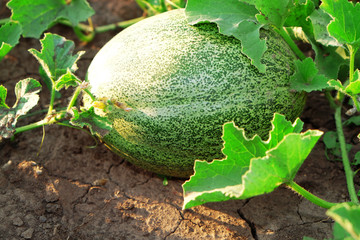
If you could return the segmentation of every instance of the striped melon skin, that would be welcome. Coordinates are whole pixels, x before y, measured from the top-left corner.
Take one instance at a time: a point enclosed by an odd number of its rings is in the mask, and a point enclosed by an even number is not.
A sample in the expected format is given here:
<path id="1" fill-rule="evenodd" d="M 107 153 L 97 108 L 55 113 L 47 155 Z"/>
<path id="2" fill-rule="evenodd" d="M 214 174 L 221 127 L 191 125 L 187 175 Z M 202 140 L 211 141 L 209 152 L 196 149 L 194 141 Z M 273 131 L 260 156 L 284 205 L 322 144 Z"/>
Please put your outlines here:
<path id="1" fill-rule="evenodd" d="M 293 74 L 295 56 L 284 41 L 275 32 L 262 30 L 261 37 L 267 39 L 268 48 L 261 62 L 268 66 L 265 74 L 260 73 L 241 52 L 241 45 L 237 39 L 219 34 L 216 25 L 208 23 L 194 27 L 187 24 L 184 9 L 166 12 L 144 20 L 124 30 L 107 43 L 96 56 L 89 67 L 88 76 L 92 93 L 98 98 L 104 97 L 125 103 L 133 109 L 129 112 L 117 108 L 106 114 L 113 124 L 113 130 L 102 139 L 108 147 L 132 163 L 141 167 L 159 174 L 178 177 L 187 177 L 193 173 L 194 160 L 198 159 L 210 161 L 223 158 L 222 124 L 233 120 L 237 126 L 245 128 L 249 136 L 256 133 L 263 137 L 267 138 L 274 112 L 285 114 L 288 120 L 294 120 L 302 111 L 305 100 L 305 94 L 291 92 L 289 88 L 289 78 Z M 85 105 L 90 105 L 90 100 L 85 98 Z"/>

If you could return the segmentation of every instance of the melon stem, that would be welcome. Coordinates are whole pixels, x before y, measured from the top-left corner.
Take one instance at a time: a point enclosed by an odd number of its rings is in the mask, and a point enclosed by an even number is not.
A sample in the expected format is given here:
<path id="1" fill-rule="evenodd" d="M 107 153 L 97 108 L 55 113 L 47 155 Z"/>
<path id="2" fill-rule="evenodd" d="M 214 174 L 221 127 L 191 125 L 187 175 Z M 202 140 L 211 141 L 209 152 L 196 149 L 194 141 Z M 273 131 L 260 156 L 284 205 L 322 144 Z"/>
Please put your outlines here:
<path id="1" fill-rule="evenodd" d="M 288 34 L 284 28 L 285 27 L 280 28 L 274 27 L 274 30 L 282 36 L 282 37 L 287 43 L 292 50 L 297 56 L 300 60 L 302 60 L 306 59 L 306 56 L 304 54 L 298 47 L 292 39 Z"/>

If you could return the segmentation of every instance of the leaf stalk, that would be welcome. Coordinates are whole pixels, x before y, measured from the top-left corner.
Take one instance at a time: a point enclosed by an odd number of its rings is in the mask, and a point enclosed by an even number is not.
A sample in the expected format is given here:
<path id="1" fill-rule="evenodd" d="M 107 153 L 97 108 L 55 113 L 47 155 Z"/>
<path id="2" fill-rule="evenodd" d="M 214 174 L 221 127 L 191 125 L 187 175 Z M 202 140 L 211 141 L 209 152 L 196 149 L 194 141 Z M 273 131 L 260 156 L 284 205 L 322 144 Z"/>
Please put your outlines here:
<path id="1" fill-rule="evenodd" d="M 55 99 L 55 95 L 56 91 L 55 86 L 55 82 L 51 79 L 52 84 L 51 89 L 50 102 L 47 115 L 48 115 L 48 116 L 52 114 L 53 110 L 54 103 Z"/>
<path id="2" fill-rule="evenodd" d="M 330 208 L 338 204 L 326 201 L 316 196 L 309 192 L 299 185 L 293 181 L 286 183 L 286 185 L 291 189 L 299 194 L 311 202 L 323 208 L 329 209 Z"/>
<path id="3" fill-rule="evenodd" d="M 303 52 L 302 52 L 291 38 L 287 32 L 286 31 L 284 27 L 280 28 L 274 27 L 275 31 L 281 35 L 282 37 L 287 43 L 292 50 L 297 56 L 300 60 L 302 60 L 306 59 L 306 57 Z"/>
<path id="4" fill-rule="evenodd" d="M 72 97 L 70 102 L 69 103 L 66 112 L 67 110 L 67 112 L 71 110 L 71 109 L 76 103 L 78 97 L 82 89 L 81 86 L 78 86 L 75 91 Z"/>
<path id="5" fill-rule="evenodd" d="M 348 154 L 346 148 L 345 136 L 344 135 L 341 116 L 341 105 L 335 108 L 335 115 L 334 113 L 337 133 L 340 145 L 342 158 L 346 179 L 349 194 L 350 198 L 353 203 L 359 204 L 359 200 L 358 200 L 355 188 L 353 179 L 354 177 L 354 173 L 351 168 L 349 159 Z"/>

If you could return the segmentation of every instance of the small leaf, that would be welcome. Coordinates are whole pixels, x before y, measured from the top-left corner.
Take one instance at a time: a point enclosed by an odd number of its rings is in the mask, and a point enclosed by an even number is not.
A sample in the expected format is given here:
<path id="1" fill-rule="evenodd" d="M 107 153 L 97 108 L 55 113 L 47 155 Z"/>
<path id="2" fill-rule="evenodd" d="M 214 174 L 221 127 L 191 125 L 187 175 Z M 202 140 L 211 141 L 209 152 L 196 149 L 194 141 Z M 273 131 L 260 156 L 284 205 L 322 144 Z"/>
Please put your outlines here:
<path id="1" fill-rule="evenodd" d="M 329 131 L 324 134 L 323 141 L 325 145 L 325 154 L 326 158 L 330 161 L 341 161 L 341 155 L 342 155 L 339 141 L 338 140 L 338 136 L 336 132 L 333 131 Z M 349 153 L 353 146 L 350 144 L 346 144 L 345 147 L 347 152 Z M 332 154 L 333 156 L 334 157 L 330 157 L 329 154 Z"/>
<path id="2" fill-rule="evenodd" d="M 75 26 L 81 21 L 85 20 L 94 14 L 94 10 L 90 6 L 86 0 L 72 0 L 68 5 L 66 0 L 41 0 L 31 1 L 15 0 L 11 0 L 7 5 L 12 11 L 11 19 L 20 23 L 23 29 L 23 36 L 28 37 L 39 38 L 44 31 L 49 28 L 52 23 L 60 19 L 67 19 Z"/>
<path id="3" fill-rule="evenodd" d="M 360 116 L 352 116 L 354 117 L 350 117 L 348 120 L 344 121 L 344 122 L 343 124 L 347 126 L 353 124 L 357 126 L 360 126 Z"/>
<path id="4" fill-rule="evenodd" d="M 40 83 L 34 79 L 28 78 L 18 82 L 15 87 L 16 102 L 12 108 L 6 108 L 0 106 L 0 141 L 2 137 L 7 138 L 12 137 L 15 130 L 15 126 L 19 117 L 26 114 L 29 111 L 38 103 L 39 98 L 38 93 L 41 89 Z M 0 90 L 2 97 L 3 99 L 3 90 Z"/>
<path id="5" fill-rule="evenodd" d="M 326 213 L 329 216 L 334 219 L 337 224 L 342 228 L 354 239 L 360 239 L 360 206 L 358 205 L 354 205 L 350 203 L 341 203 L 329 209 Z"/>
<path id="6" fill-rule="evenodd" d="M 265 65 L 260 62 L 262 56 L 267 49 L 265 40 L 261 40 L 259 30 L 263 25 L 258 23 L 255 17 L 258 11 L 254 6 L 237 0 L 222 1 L 220 5 L 218 0 L 197 0 L 195 1 L 188 1 L 186 8 L 186 15 L 189 23 L 193 25 L 199 23 L 208 22 L 212 22 L 218 25 L 220 33 L 230 36 L 233 36 L 241 41 L 242 52 L 251 59 L 251 63 L 258 68 L 259 72 L 265 72 L 266 68 Z"/>
<path id="7" fill-rule="evenodd" d="M 7 89 L 2 85 L 0 85 L 0 109 L 1 107 L 5 108 L 9 108 L 7 104 L 6 105 Z"/>
<path id="8" fill-rule="evenodd" d="M 66 73 L 67 74 L 62 75 L 55 83 L 55 89 L 58 91 L 65 87 L 66 90 L 69 86 L 76 87 L 81 83 L 81 80 L 76 76 L 68 69 Z"/>
<path id="9" fill-rule="evenodd" d="M 73 109 L 74 116 L 71 120 L 70 123 L 75 126 L 81 127 L 82 128 L 85 126 L 89 128 L 91 133 L 91 134 L 103 137 L 107 134 L 112 130 L 112 125 L 110 121 L 105 117 L 100 116 L 96 114 L 93 107 L 92 107 L 86 111 L 83 111 L 79 113 L 76 109 Z"/>
<path id="10" fill-rule="evenodd" d="M 360 71 L 358 70 L 356 70 L 353 76 L 353 81 L 348 84 L 347 86 L 343 86 L 343 84 L 338 80 L 332 80 L 328 81 L 328 85 L 336 90 L 348 95 L 348 96 L 352 97 L 356 97 L 359 93 L 360 95 Z"/>
<path id="11" fill-rule="evenodd" d="M 16 45 L 18 44 L 22 30 L 21 26 L 19 23 L 13 22 L 8 22 L 0 28 L 0 62 L 4 56 Z"/>
<path id="12" fill-rule="evenodd" d="M 315 65 L 315 64 L 311 58 L 306 58 L 306 59 L 302 61 L 298 60 L 295 61 L 296 70 L 295 74 L 291 77 L 290 81 L 291 85 L 291 88 L 298 91 L 304 91 L 308 92 L 315 91 L 319 91 L 323 89 L 328 87 L 328 83 L 326 82 L 330 81 L 324 76 L 318 74 L 318 71 Z"/>
<path id="13" fill-rule="evenodd" d="M 36 105 L 39 99 L 38 93 L 40 92 L 41 88 L 41 87 L 40 83 L 36 80 L 31 78 L 26 79 L 18 82 L 15 87 L 16 101 L 15 105 L 12 107 L 17 110 L 17 114 L 24 115 L 32 108 Z"/>
<path id="14" fill-rule="evenodd" d="M 360 94 L 360 73 L 358 68 L 354 73 L 352 81 L 346 86 L 345 91 L 349 96 L 355 96 L 359 94 Z"/>
<path id="15" fill-rule="evenodd" d="M 356 153 L 354 157 L 354 160 L 352 164 L 355 165 L 360 165 L 360 151 Z M 360 193 L 360 189 L 359 192 L 357 193 Z"/>
<path id="16" fill-rule="evenodd" d="M 303 124 L 299 119 L 293 124 L 285 120 L 284 116 L 275 113 L 272 123 L 273 127 L 270 133 L 269 141 L 263 141 L 256 135 L 251 139 L 247 139 L 243 129 L 239 129 L 232 123 L 224 124 L 224 147 L 223 152 L 227 158 L 220 160 L 215 160 L 211 163 L 199 160 L 195 161 L 195 174 L 187 181 L 183 184 L 184 194 L 184 208 L 188 208 L 209 202 L 225 201 L 231 199 L 244 199 L 270 192 L 282 184 L 293 180 L 297 171 L 315 144 L 322 134 L 322 132 L 314 130 L 309 130 L 304 133 L 299 133 Z"/>
<path id="17" fill-rule="evenodd" d="M 58 80 L 58 78 L 66 73 L 68 68 L 73 72 L 77 70 L 77 65 L 76 63 L 80 57 L 84 52 L 79 52 L 73 56 L 74 45 L 73 41 L 67 40 L 59 35 L 47 33 L 41 41 L 42 48 L 41 52 L 34 49 L 30 49 L 29 52 L 34 55 L 41 65 L 43 69 L 46 73 L 48 77 L 54 81 Z"/>
<path id="18" fill-rule="evenodd" d="M 336 90 L 344 92 L 344 88 L 340 80 L 332 80 L 334 79 L 330 80 L 329 79 L 328 84 L 329 86 L 334 88 Z"/>
<path id="19" fill-rule="evenodd" d="M 329 131 L 325 133 L 323 137 L 323 141 L 325 145 L 326 148 L 330 148 L 330 149 L 334 148 L 338 145 L 337 138 L 337 133 L 333 131 Z"/>
<path id="20" fill-rule="evenodd" d="M 338 1 L 330 0 L 323 0 L 320 8 L 330 14 L 333 19 L 328 26 L 328 32 L 339 42 L 343 44 L 348 44 L 357 49 L 360 45 L 360 4 L 356 3 L 355 5 L 351 2 L 347 0 L 336 0 Z"/>

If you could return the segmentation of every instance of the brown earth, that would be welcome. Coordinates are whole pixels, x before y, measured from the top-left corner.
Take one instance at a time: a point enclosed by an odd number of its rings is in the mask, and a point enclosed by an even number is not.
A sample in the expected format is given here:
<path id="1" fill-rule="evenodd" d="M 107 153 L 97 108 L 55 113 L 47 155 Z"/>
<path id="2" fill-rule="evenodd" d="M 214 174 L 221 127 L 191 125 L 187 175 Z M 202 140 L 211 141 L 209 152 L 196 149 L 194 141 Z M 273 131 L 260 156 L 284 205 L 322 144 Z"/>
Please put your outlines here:
<path id="1" fill-rule="evenodd" d="M 282 186 L 272 193 L 246 200 L 237 200 L 219 203 L 210 203 L 187 210 L 182 210 L 182 179 L 169 179 L 167 186 L 163 185 L 163 179 L 156 175 L 133 166 L 111 152 L 101 144 L 94 148 L 89 147 L 95 144 L 94 139 L 86 132 L 55 125 L 46 127 L 44 145 L 40 147 L 44 129 L 37 129 L 17 135 L 14 140 L 3 142 L 0 146 L 0 239 L 81 239 L 206 239 L 301 239 L 304 235 L 318 239 L 330 238 L 332 234 L 332 222 L 325 214 L 325 210 L 312 204 Z M 313 193 L 329 201 L 339 202 L 348 200 L 343 169 L 341 163 L 328 161 L 324 155 L 324 144 L 320 141 L 298 173 L 296 181 Z M 39 41 L 34 39 L 21 39 L 21 41 L 0 64 L 0 83 L 8 89 L 8 104 L 12 105 L 14 101 L 13 89 L 17 81 L 29 77 L 40 79 L 36 60 L 26 50 L 32 48 L 40 49 Z M 90 1 L 97 14 L 92 18 L 95 24 L 102 25 L 133 18 L 142 15 L 141 11 L 132 0 Z M 332 111 L 324 97 L 319 92 L 309 95 L 308 104 L 301 118 L 305 123 L 306 128 L 313 128 L 326 131 L 335 129 Z M 79 63 L 78 75 L 83 78 L 90 62 L 96 53 L 117 31 L 113 31 L 98 35 L 90 44 L 82 44 L 68 27 L 57 26 L 49 30 L 76 41 L 77 50 L 87 51 Z M 356 136 L 360 129 L 346 128 L 346 136 L 358 150 L 359 146 Z M 47 108 L 49 92 L 45 87 L 41 93 L 40 105 L 33 111 Z M 39 114 L 19 122 L 18 126 L 38 120 Z M 0 17 L 6 17 L 10 14 L 3 3 L 0 7 Z M 70 94 L 64 92 L 65 99 Z M 359 185 L 359 177 L 355 181 Z"/>

